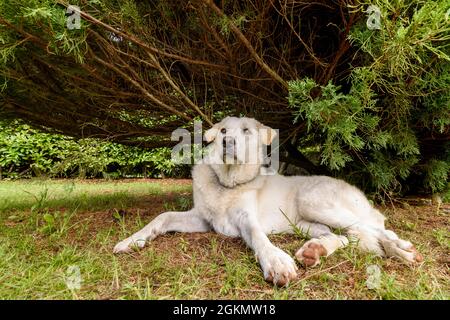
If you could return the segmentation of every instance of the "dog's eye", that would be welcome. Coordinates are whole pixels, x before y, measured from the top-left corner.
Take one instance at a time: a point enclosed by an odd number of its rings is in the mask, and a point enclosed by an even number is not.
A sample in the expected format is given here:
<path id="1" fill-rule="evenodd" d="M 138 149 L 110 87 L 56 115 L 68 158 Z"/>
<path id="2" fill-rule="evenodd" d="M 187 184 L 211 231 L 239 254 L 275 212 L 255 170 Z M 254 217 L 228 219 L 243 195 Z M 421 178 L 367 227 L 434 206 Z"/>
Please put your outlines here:
<path id="1" fill-rule="evenodd" d="M 222 134 L 226 134 L 226 129 L 224 128 L 222 128 L 221 131 Z"/>
<path id="2" fill-rule="evenodd" d="M 244 134 L 249 134 L 250 132 L 251 131 L 247 128 L 244 128 L 243 130 Z"/>

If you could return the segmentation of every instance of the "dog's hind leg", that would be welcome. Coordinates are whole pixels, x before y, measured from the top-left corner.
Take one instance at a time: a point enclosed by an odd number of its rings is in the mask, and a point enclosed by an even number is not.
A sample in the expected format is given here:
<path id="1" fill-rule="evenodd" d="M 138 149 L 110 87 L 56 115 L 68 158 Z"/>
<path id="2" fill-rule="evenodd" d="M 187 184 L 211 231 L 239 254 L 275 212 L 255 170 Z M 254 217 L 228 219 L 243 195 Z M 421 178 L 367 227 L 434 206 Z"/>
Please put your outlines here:
<path id="1" fill-rule="evenodd" d="M 113 253 L 131 252 L 135 248 L 141 248 L 145 246 L 146 242 L 152 240 L 158 236 L 165 233 L 174 231 L 179 232 L 206 232 L 211 230 L 211 226 L 193 209 L 185 212 L 166 212 L 161 214 L 139 231 L 117 244 L 114 248 Z"/>
<path id="2" fill-rule="evenodd" d="M 301 221 L 297 224 L 297 228 L 303 233 L 313 238 L 308 241 L 297 251 L 295 255 L 298 261 L 308 267 L 313 267 L 320 263 L 320 257 L 323 256 L 327 257 L 337 250 L 348 245 L 349 241 L 345 236 L 337 235 L 331 232 L 331 229 L 327 226 L 322 224 L 305 221 Z"/>
<path id="3" fill-rule="evenodd" d="M 417 251 L 411 242 L 399 238 L 393 231 L 375 226 L 367 225 L 355 225 L 347 230 L 350 239 L 356 239 L 358 245 L 362 250 L 374 253 L 383 257 L 394 257 L 408 263 L 422 262 L 423 258 Z"/>
<path id="4" fill-rule="evenodd" d="M 373 253 L 379 256 L 384 257 L 385 253 L 380 241 L 381 234 L 380 230 L 383 230 L 377 227 L 360 224 L 355 224 L 357 225 L 353 225 L 346 230 L 347 235 L 351 242 L 356 244 L 362 251 L 369 252 Z"/>
<path id="5" fill-rule="evenodd" d="M 395 257 L 407 263 L 414 263 L 423 261 L 423 256 L 419 253 L 411 242 L 401 239 L 392 231 L 383 229 L 379 231 L 381 232 L 380 241 L 384 249 L 385 253 L 387 257 Z"/>

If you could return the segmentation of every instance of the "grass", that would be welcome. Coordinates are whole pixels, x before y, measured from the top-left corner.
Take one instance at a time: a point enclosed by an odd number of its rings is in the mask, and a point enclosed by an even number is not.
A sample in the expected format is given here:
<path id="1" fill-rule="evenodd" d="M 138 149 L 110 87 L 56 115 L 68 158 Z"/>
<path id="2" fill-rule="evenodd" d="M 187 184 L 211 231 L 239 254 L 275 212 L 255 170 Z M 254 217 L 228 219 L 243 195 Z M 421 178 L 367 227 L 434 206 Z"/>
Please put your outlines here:
<path id="1" fill-rule="evenodd" d="M 122 208 L 131 206 L 143 196 L 150 195 L 161 195 L 167 192 L 179 192 L 191 189 L 185 183 L 180 185 L 173 183 L 168 185 L 162 182 L 147 183 L 137 180 L 130 180 L 126 182 L 121 181 L 103 182 L 99 180 L 91 182 L 84 182 L 80 180 L 42 180 L 37 179 L 33 180 L 9 181 L 0 183 L 0 212 L 15 210 L 25 210 L 33 208 L 62 208 L 84 210 L 99 210 L 113 206 Z"/>
<path id="2" fill-rule="evenodd" d="M 378 258 L 350 246 L 325 259 L 319 267 L 311 269 L 300 268 L 299 279 L 286 288 L 277 288 L 265 282 L 253 254 L 240 239 L 228 238 L 214 233 L 168 234 L 160 237 L 143 250 L 129 255 L 114 256 L 111 252 L 115 243 L 140 228 L 162 211 L 187 209 L 192 205 L 190 180 L 167 180 L 78 181 L 74 180 L 33 180 L 29 181 L 0 181 L 0 288 L 0 299 L 264 299 L 450 299 L 448 204 L 443 204 L 438 208 L 426 202 L 409 201 L 402 206 L 381 208 L 388 217 L 388 225 L 404 238 L 413 241 L 426 258 L 419 266 L 409 267 L 395 260 Z M 292 254 L 306 241 L 298 235 L 275 235 L 270 237 L 275 244 Z M 372 290 L 368 285 L 373 267 L 379 276 Z M 79 287 L 71 285 L 73 269 L 81 275 Z"/>

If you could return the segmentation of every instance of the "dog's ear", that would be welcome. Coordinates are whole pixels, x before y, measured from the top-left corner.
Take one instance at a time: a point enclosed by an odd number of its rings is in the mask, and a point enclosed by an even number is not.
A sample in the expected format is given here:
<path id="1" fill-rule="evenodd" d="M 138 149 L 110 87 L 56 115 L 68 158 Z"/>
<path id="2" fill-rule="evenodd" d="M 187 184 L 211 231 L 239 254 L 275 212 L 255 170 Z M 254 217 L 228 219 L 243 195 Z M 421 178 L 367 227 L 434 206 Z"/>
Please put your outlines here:
<path id="1" fill-rule="evenodd" d="M 215 124 L 214 126 L 206 131 L 205 130 L 204 136 L 204 140 L 208 143 L 212 142 L 216 137 L 218 132 L 218 124 Z"/>
<path id="2" fill-rule="evenodd" d="M 277 131 L 267 126 L 262 125 L 259 129 L 259 133 L 260 137 L 262 143 L 266 145 L 270 145 L 277 134 Z"/>
<path id="3" fill-rule="evenodd" d="M 223 119 L 219 122 L 215 124 L 209 129 L 205 131 L 204 136 L 204 140 L 208 143 L 212 142 L 215 139 L 220 128 L 222 123 L 225 122 L 223 121 L 229 118 L 227 115 L 227 117 Z"/>

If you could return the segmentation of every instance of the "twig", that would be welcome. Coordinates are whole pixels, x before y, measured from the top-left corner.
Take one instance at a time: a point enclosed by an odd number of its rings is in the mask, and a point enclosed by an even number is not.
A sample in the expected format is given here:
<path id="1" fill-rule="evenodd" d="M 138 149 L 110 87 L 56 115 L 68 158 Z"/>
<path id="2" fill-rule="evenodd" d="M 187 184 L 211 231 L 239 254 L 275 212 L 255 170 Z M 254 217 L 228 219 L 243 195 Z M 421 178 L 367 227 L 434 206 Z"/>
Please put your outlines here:
<path id="1" fill-rule="evenodd" d="M 135 80 L 130 77 L 121 70 L 113 65 L 105 61 L 93 54 L 93 58 L 100 63 L 119 74 L 126 80 L 130 82 L 137 88 L 147 97 L 153 102 L 167 110 L 172 113 L 176 114 L 185 119 L 189 121 L 193 120 L 185 114 L 166 104 L 157 98 L 149 92 L 140 84 Z"/>
<path id="2" fill-rule="evenodd" d="M 132 42 L 138 45 L 144 49 L 149 51 L 155 54 L 159 54 L 163 56 L 177 60 L 184 61 L 191 64 L 201 65 L 207 67 L 211 67 L 217 69 L 225 70 L 227 67 L 211 63 L 205 61 L 197 60 L 166 52 L 150 46 L 138 39 L 132 35 L 126 33 L 116 29 L 109 25 L 95 18 L 84 11 L 80 11 L 80 16 L 84 18 L 92 23 L 100 26 L 113 33 L 117 36 L 119 36 Z M 65 1 L 59 0 L 58 3 L 63 5 L 67 7 L 68 3 Z"/>
<path id="3" fill-rule="evenodd" d="M 269 294 L 273 293 L 273 289 L 267 289 L 263 290 L 255 289 L 236 288 L 232 288 L 235 290 L 247 292 L 256 292 Z"/>
<path id="4" fill-rule="evenodd" d="M 255 60 L 271 77 L 282 85 L 285 89 L 289 89 L 288 83 L 269 66 L 268 66 L 255 50 L 254 48 L 238 27 L 231 21 L 228 18 L 225 14 L 220 8 L 216 6 L 214 2 L 210 0 L 205 1 L 208 6 L 216 12 L 219 16 L 227 18 L 230 29 L 234 32 L 237 37 L 243 44 L 248 50 Z"/>
<path id="5" fill-rule="evenodd" d="M 335 265 L 325 269 L 317 271 L 317 272 L 310 274 L 301 279 L 300 279 L 292 285 L 294 286 L 298 284 L 305 280 L 309 279 L 315 276 L 323 273 L 338 267 L 348 262 L 349 262 L 349 260 L 345 260 Z"/>

